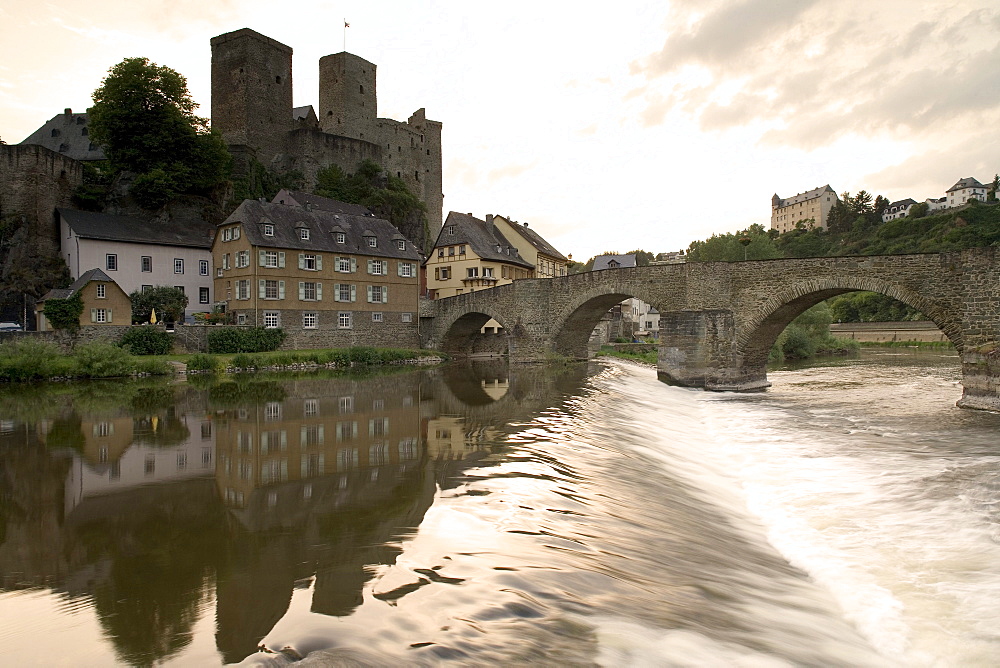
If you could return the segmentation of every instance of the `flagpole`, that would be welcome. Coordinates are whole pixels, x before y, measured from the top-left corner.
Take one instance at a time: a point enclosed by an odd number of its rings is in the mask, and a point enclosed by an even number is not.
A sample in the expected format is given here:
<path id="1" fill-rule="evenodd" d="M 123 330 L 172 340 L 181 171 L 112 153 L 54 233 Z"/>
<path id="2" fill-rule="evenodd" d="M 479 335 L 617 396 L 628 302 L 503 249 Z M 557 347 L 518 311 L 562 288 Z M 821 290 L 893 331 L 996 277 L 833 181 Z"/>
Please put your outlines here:
<path id="1" fill-rule="evenodd" d="M 343 36 L 343 49 L 345 53 L 346 51 L 346 30 L 348 26 L 349 28 L 349 24 L 347 21 L 345 17 L 344 19 Z"/>

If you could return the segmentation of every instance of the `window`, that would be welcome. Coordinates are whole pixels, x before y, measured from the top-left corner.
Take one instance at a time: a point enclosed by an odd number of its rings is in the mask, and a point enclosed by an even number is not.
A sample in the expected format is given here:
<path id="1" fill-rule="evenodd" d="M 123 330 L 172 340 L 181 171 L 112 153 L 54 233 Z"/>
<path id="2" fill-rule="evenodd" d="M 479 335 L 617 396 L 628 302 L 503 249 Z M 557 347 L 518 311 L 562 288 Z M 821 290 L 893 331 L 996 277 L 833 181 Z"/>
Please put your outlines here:
<path id="1" fill-rule="evenodd" d="M 483 277 L 494 277 L 494 268 L 490 267 L 484 267 L 483 270 Z"/>
<path id="2" fill-rule="evenodd" d="M 250 255 L 249 251 L 245 250 L 243 251 L 239 251 L 236 255 L 236 268 L 248 267 L 250 263 L 249 260 Z"/>
<path id="3" fill-rule="evenodd" d="M 450 256 L 454 256 L 455 254 L 455 248 L 454 246 L 450 246 L 449 248 L 448 246 L 448 255 Z"/>
<path id="4" fill-rule="evenodd" d="M 352 396 L 346 396 L 344 397 L 339 397 L 338 402 L 339 410 L 341 414 L 353 412 L 354 408 L 354 402 Z"/>
<path id="5" fill-rule="evenodd" d="M 435 268 L 435 280 L 449 280 L 451 273 L 451 267 L 441 267 L 439 268 Z"/>
<path id="6" fill-rule="evenodd" d="M 206 260 L 199 260 L 199 275 L 204 276 L 209 276 L 209 262 Z"/>
<path id="7" fill-rule="evenodd" d="M 380 312 L 373 312 L 372 315 L 372 322 L 376 322 L 379 323 L 383 322 L 383 314 Z"/>
<path id="8" fill-rule="evenodd" d="M 368 247 L 377 247 L 377 238 L 373 236 L 368 236 L 370 237 L 366 237 Z"/>
<path id="9" fill-rule="evenodd" d="M 231 254 L 227 253 L 223 255 L 222 262 L 222 267 L 225 271 L 230 269 L 230 255 Z"/>
<path id="10" fill-rule="evenodd" d="M 478 267 L 471 267 L 467 269 L 467 278 L 477 278 L 479 273 Z"/>
<path id="11" fill-rule="evenodd" d="M 453 225 L 449 226 L 448 226 L 447 230 L 449 235 L 454 235 L 455 233 L 455 226 Z"/>
<path id="12" fill-rule="evenodd" d="M 353 258 L 339 257 L 336 260 L 336 266 L 335 268 L 337 272 L 346 273 L 353 273 L 356 269 L 356 262 Z"/>
<path id="13" fill-rule="evenodd" d="M 301 240 L 310 240 L 310 230 L 306 228 L 299 228 L 299 236 Z"/>
<path id="14" fill-rule="evenodd" d="M 232 238 L 232 230 L 231 228 L 227 228 L 223 230 L 223 241 L 230 241 Z"/>
<path id="15" fill-rule="evenodd" d="M 106 323 L 110 321 L 109 310 L 101 308 L 92 309 L 92 321 L 98 323 Z"/>
<path id="16" fill-rule="evenodd" d="M 318 312 L 308 311 L 302 313 L 303 322 L 302 326 L 306 329 L 313 329 L 317 328 L 318 322 Z"/>
<path id="17" fill-rule="evenodd" d="M 397 240 L 396 244 L 398 250 L 405 250 L 406 246 L 405 241 L 400 239 L 401 240 Z"/>
<path id="18" fill-rule="evenodd" d="M 343 329 L 352 329 L 352 312 L 338 312 L 338 328 Z"/>
<path id="19" fill-rule="evenodd" d="M 274 228 L 273 224 L 263 224 L 263 234 L 266 236 L 274 236 Z"/>
<path id="20" fill-rule="evenodd" d="M 117 271 L 117 254 L 106 254 L 106 269 L 110 271 Z"/>
<path id="21" fill-rule="evenodd" d="M 142 292 L 146 292 L 152 289 L 153 286 L 151 285 L 142 285 L 141 288 Z"/>
<path id="22" fill-rule="evenodd" d="M 260 292 L 259 296 L 264 299 L 275 300 L 284 298 L 284 281 L 270 280 L 260 280 Z"/>
<path id="23" fill-rule="evenodd" d="M 209 291 L 209 287 L 199 287 L 199 304 L 208 304 L 210 299 Z"/>
<path id="24" fill-rule="evenodd" d="M 356 301 L 356 290 L 355 286 L 348 284 L 335 284 L 335 301 L 344 302 L 352 302 Z"/>
<path id="25" fill-rule="evenodd" d="M 183 293 L 185 292 L 185 287 L 181 285 L 175 285 L 173 287 Z"/>
<path id="26" fill-rule="evenodd" d="M 461 245 L 460 247 L 459 245 L 459 255 L 463 255 L 466 254 L 466 247 L 465 245 Z"/>
<path id="27" fill-rule="evenodd" d="M 312 271 L 317 271 L 322 269 L 322 257 L 315 254 L 299 254 L 299 268 L 302 269 Z"/>
<path id="28" fill-rule="evenodd" d="M 303 415 L 306 417 L 315 416 L 319 414 L 319 403 L 317 399 L 305 399 L 303 405 Z"/>
<path id="29" fill-rule="evenodd" d="M 339 232 L 335 234 L 336 243 L 342 244 L 346 242 L 346 237 L 345 233 Z"/>
<path id="30" fill-rule="evenodd" d="M 236 300 L 246 300 L 250 299 L 250 280 L 240 280 L 236 282 Z"/>
<path id="31" fill-rule="evenodd" d="M 411 323 L 412 321 L 412 313 L 405 312 L 401 314 L 401 322 L 406 323 Z"/>
<path id="32" fill-rule="evenodd" d="M 443 248 L 439 248 L 441 249 L 438 249 L 438 256 L 439 258 L 443 258 L 445 252 Z"/>
<path id="33" fill-rule="evenodd" d="M 141 256 L 140 265 L 141 263 L 141 272 L 152 272 L 152 256 Z"/>
<path id="34" fill-rule="evenodd" d="M 379 286 L 368 286 L 368 303 L 387 303 L 387 286 Z"/>
<path id="35" fill-rule="evenodd" d="M 316 301 L 321 299 L 322 295 L 322 284 L 314 282 L 299 282 L 299 299 L 307 301 Z"/>
<path id="36" fill-rule="evenodd" d="M 264 327 L 267 328 L 277 328 L 280 324 L 280 313 L 277 311 L 265 311 L 263 315 Z"/>
<path id="37" fill-rule="evenodd" d="M 398 262 L 398 275 L 401 277 L 414 277 L 416 272 L 415 271 L 415 264 L 407 262 Z"/>
<path id="38" fill-rule="evenodd" d="M 279 266 L 278 259 L 278 252 L 274 251 L 264 251 L 264 261 L 263 266 L 270 268 L 276 268 Z"/>
<path id="39" fill-rule="evenodd" d="M 368 273 L 374 275 L 387 275 L 387 262 L 383 260 L 368 260 Z"/>
<path id="40" fill-rule="evenodd" d="M 184 274 L 184 260 L 180 258 L 174 258 L 174 274 Z"/>
<path id="41" fill-rule="evenodd" d="M 238 325 L 243 325 L 247 324 L 247 314 L 243 313 L 238 313 L 237 316 L 236 320 Z"/>
<path id="42" fill-rule="evenodd" d="M 100 299 L 106 298 L 106 287 L 103 283 L 96 284 L 96 297 Z"/>

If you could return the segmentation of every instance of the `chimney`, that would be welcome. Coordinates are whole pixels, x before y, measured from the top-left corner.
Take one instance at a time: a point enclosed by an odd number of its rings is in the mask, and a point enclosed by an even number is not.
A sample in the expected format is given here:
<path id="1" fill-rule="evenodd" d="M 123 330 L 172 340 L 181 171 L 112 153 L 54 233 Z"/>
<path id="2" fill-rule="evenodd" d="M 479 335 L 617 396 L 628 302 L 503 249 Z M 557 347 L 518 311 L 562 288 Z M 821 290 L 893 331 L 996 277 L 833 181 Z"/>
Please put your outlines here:
<path id="1" fill-rule="evenodd" d="M 305 211 L 310 212 L 312 211 L 313 206 L 311 202 L 306 202 L 305 204 L 304 202 L 304 207 Z"/>
<path id="2" fill-rule="evenodd" d="M 486 214 L 485 219 L 486 224 L 491 227 L 494 225 L 493 220 L 495 215 L 491 214 Z"/>
<path id="3" fill-rule="evenodd" d="M 72 115 L 72 109 L 70 108 L 65 108 L 64 110 L 64 114 L 66 118 L 70 118 Z"/>
<path id="4" fill-rule="evenodd" d="M 524 222 L 523 225 L 524 227 L 528 227 L 528 223 L 526 222 Z"/>

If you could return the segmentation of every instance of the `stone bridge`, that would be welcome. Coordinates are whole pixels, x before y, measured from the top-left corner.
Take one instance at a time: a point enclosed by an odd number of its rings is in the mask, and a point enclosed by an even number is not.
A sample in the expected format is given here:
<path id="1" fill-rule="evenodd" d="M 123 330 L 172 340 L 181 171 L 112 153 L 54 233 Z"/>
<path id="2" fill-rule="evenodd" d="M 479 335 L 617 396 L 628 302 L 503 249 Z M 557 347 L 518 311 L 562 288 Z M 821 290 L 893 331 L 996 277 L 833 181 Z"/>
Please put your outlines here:
<path id="1" fill-rule="evenodd" d="M 766 364 L 771 345 L 791 320 L 818 302 L 847 292 L 863 290 L 885 294 L 913 306 L 934 322 L 955 346 L 961 357 L 964 391 L 959 406 L 1000 411 L 1000 268 L 997 248 L 981 248 L 952 253 L 794 259 L 721 263 L 692 263 L 588 272 L 560 278 L 521 280 L 499 287 L 421 304 L 421 333 L 423 345 L 459 356 L 473 352 L 481 338 L 480 329 L 491 317 L 503 325 L 510 362 L 537 362 L 558 356 L 587 359 L 589 336 L 603 314 L 614 305 L 632 296 L 653 305 L 660 313 L 659 378 L 667 383 L 713 390 L 753 390 L 767 387 Z"/>

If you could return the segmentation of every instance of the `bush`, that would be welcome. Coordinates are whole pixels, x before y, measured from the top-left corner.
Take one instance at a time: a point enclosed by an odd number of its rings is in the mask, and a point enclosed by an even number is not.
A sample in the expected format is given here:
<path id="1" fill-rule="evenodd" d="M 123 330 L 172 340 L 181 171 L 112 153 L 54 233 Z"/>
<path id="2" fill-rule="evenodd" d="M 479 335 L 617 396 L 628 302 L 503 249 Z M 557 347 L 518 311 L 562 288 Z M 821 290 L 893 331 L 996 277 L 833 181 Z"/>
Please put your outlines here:
<path id="1" fill-rule="evenodd" d="M 131 375 L 135 370 L 135 361 L 127 351 L 114 345 L 106 343 L 92 343 L 77 347 L 72 354 L 76 362 L 76 374 L 81 377 L 96 378 L 105 378 L 127 376 Z"/>
<path id="2" fill-rule="evenodd" d="M 266 352 L 275 350 L 279 347 L 286 337 L 282 329 L 267 329 L 260 327 L 249 328 L 221 327 L 208 332 L 207 340 L 209 353 L 224 354 Z"/>
<path id="3" fill-rule="evenodd" d="M 169 375 L 171 372 L 171 366 L 167 362 L 162 360 L 145 358 L 146 359 L 138 359 L 134 360 L 136 373 L 154 375 Z"/>
<path id="4" fill-rule="evenodd" d="M 45 301 L 43 307 L 43 312 L 50 325 L 55 329 L 76 332 L 80 327 L 79 321 L 83 311 L 82 295 L 78 292 L 71 297 L 64 299 L 51 298 Z"/>
<path id="5" fill-rule="evenodd" d="M 0 379 L 16 382 L 72 375 L 75 367 L 74 361 L 62 354 L 55 344 L 29 339 L 20 341 L 0 344 Z"/>
<path id="6" fill-rule="evenodd" d="M 151 327 L 140 326 L 133 327 L 126 331 L 118 342 L 119 346 L 126 349 L 133 355 L 164 355 L 170 352 L 172 345 L 171 335 L 162 330 Z"/>
<path id="7" fill-rule="evenodd" d="M 214 355 L 203 354 L 199 353 L 191 356 L 186 363 L 189 370 L 208 371 L 215 371 L 219 369 L 220 365 L 218 359 Z"/>
<path id="8" fill-rule="evenodd" d="M 815 343 L 807 330 L 802 326 L 790 323 L 779 340 L 782 353 L 785 359 L 806 359 L 815 355 L 816 349 Z"/>
<path id="9" fill-rule="evenodd" d="M 243 369 L 260 368 L 264 365 L 261 357 L 245 353 L 240 353 L 231 358 L 231 364 L 234 368 Z"/>

